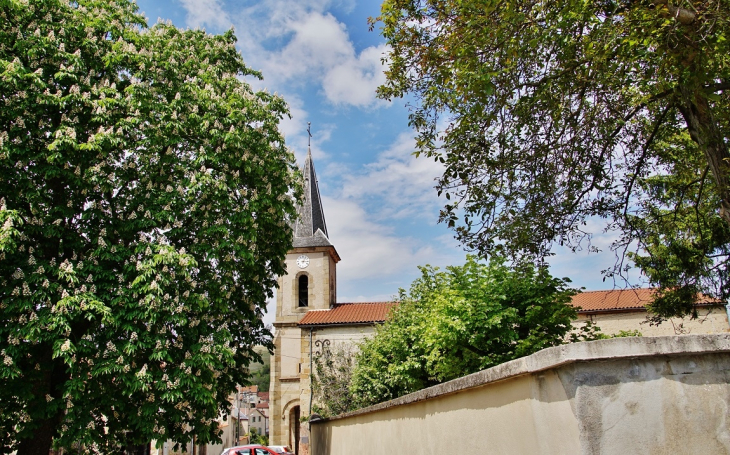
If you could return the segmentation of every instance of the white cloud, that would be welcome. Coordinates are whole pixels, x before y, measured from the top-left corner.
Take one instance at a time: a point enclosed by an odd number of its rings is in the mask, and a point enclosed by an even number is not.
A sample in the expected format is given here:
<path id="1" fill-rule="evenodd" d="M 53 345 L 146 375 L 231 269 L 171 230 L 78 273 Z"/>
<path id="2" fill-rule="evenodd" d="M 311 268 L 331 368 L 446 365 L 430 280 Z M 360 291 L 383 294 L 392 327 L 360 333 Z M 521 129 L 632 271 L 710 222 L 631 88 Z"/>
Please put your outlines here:
<path id="1" fill-rule="evenodd" d="M 373 107 L 388 104 L 375 98 L 375 88 L 386 80 L 380 60 L 386 49 L 384 45 L 365 48 L 358 54 L 348 34 L 346 26 L 331 14 L 326 12 L 327 2 L 306 2 L 270 1 L 242 11 L 236 18 L 236 32 L 239 39 L 239 47 L 249 65 L 262 71 L 269 85 L 298 87 L 313 83 L 319 86 L 326 99 L 332 104 L 359 107 Z"/>
<path id="2" fill-rule="evenodd" d="M 292 24 L 311 13 L 324 13 L 336 5 L 342 5 L 344 11 L 352 10 L 354 6 L 354 0 L 349 0 L 345 2 L 322 0 L 267 0 L 260 2 L 255 2 L 241 10 L 238 14 L 242 25 L 246 25 L 245 32 L 260 41 L 270 38 L 284 37 L 291 34 Z"/>
<path id="3" fill-rule="evenodd" d="M 440 203 L 433 188 L 434 178 L 442 173 L 442 167 L 431 160 L 411 156 L 415 144 L 409 133 L 401 134 L 390 148 L 378 155 L 375 162 L 365 165 L 361 171 L 353 173 L 340 163 L 333 163 L 326 167 L 321 181 L 335 181 L 341 177 L 341 187 L 332 193 L 333 197 L 323 197 L 323 204 L 327 218 L 329 236 L 343 260 L 338 265 L 339 301 L 362 301 L 387 299 L 396 293 L 399 287 L 407 287 L 418 274 L 417 266 L 427 264 L 442 266 L 463 263 L 464 253 L 450 234 L 434 238 L 424 237 L 420 231 L 434 227 Z M 396 232 L 396 226 L 404 224 L 394 219 L 414 221 L 412 235 Z M 371 293 L 362 293 L 363 287 Z"/>
<path id="4" fill-rule="evenodd" d="M 328 100 L 336 104 L 346 104 L 361 107 L 368 107 L 378 103 L 374 98 L 376 88 L 385 82 L 385 76 L 381 62 L 381 58 L 386 51 L 386 45 L 381 45 L 377 47 L 369 47 L 362 51 L 358 57 L 352 56 L 329 70 L 324 77 L 323 82 L 324 90 Z"/>
<path id="5" fill-rule="evenodd" d="M 344 173 L 340 197 L 364 202 L 370 200 L 377 201 L 377 212 L 371 215 L 380 219 L 398 219 L 418 217 L 429 220 L 429 224 L 435 223 L 441 203 L 434 188 L 436 178 L 443 173 L 443 165 L 425 157 L 416 158 L 412 153 L 415 149 L 415 143 L 411 133 L 402 133 L 388 150 L 380 154 L 375 162 L 365 165 L 360 172 Z"/>
<path id="6" fill-rule="evenodd" d="M 590 239 L 583 242 L 582 249 L 573 253 L 569 248 L 557 245 L 553 250 L 556 255 L 549 259 L 551 274 L 559 278 L 566 277 L 571 278 L 573 287 L 584 287 L 588 290 L 599 290 L 625 287 L 629 285 L 647 286 L 646 280 L 639 270 L 634 268 L 624 272 L 627 279 L 619 277 L 604 279 L 603 270 L 611 269 L 620 262 L 623 251 L 612 251 L 611 246 L 617 238 L 617 232 L 604 232 L 606 225 L 606 221 L 598 217 L 592 217 L 587 220 L 584 230 L 593 234 Z M 633 265 L 627 258 L 623 258 L 623 265 Z M 630 250 L 635 250 L 634 244 Z"/>
<path id="7" fill-rule="evenodd" d="M 229 17 L 223 6 L 219 0 L 180 0 L 184 8 L 187 12 L 186 23 L 189 27 L 206 27 L 204 26 L 226 29 L 232 25 Z"/>
<path id="8" fill-rule="evenodd" d="M 343 259 L 338 266 L 338 275 L 345 279 L 374 279 L 399 274 L 408 269 L 414 269 L 416 265 L 428 262 L 436 253 L 432 245 L 420 243 L 415 239 L 396 236 L 386 225 L 373 222 L 370 215 L 356 201 L 323 197 L 323 204 L 326 212 L 329 237 Z"/>
<path id="9" fill-rule="evenodd" d="M 278 289 L 274 289 L 274 298 L 268 299 L 266 303 L 266 311 L 262 319 L 265 326 L 275 323 L 276 311 L 276 292 L 278 292 Z"/>
<path id="10" fill-rule="evenodd" d="M 351 58 L 354 54 L 354 49 L 347 34 L 344 24 L 338 22 L 336 18 L 330 14 L 311 13 L 288 24 L 289 28 L 293 35 L 289 42 L 277 53 L 273 55 L 267 66 L 279 77 L 289 79 L 303 75 L 319 77 L 318 71 L 329 69 L 345 59 Z"/>
<path id="11" fill-rule="evenodd" d="M 327 216 L 329 237 L 342 259 L 337 266 L 338 288 L 338 302 L 379 301 L 389 300 L 397 294 L 399 288 L 408 288 L 410 283 L 421 274 L 416 266 L 428 264 L 439 267 L 463 263 L 464 253 L 450 236 L 429 241 L 419 237 L 416 231 L 413 237 L 397 236 L 387 224 L 372 221 L 370 214 L 354 201 L 323 197 L 323 202 Z"/>

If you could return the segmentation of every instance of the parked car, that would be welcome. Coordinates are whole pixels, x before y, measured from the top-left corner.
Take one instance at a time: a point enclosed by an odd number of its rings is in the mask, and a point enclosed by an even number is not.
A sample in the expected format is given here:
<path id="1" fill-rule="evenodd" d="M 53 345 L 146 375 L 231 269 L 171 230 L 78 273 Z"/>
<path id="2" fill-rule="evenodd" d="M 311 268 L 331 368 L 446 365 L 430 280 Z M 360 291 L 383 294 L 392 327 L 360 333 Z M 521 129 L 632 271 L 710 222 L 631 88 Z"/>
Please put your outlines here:
<path id="1" fill-rule="evenodd" d="M 285 454 L 283 455 L 289 454 L 293 455 L 293 453 L 288 446 L 267 446 L 268 448 L 272 450 L 278 454 Z"/>
<path id="2" fill-rule="evenodd" d="M 264 446 L 255 444 L 239 446 L 224 449 L 221 455 L 278 455 L 277 453 L 268 448 Z"/>

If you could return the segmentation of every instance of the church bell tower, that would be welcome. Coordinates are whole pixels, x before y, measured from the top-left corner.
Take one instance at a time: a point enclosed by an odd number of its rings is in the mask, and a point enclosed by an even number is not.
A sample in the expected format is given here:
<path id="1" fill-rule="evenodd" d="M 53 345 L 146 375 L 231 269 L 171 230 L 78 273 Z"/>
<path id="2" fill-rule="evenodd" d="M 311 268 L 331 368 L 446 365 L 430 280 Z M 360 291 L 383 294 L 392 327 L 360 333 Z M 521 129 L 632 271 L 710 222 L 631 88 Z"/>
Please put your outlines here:
<path id="1" fill-rule="evenodd" d="M 310 309 L 330 309 L 336 302 L 336 265 L 340 259 L 334 247 L 329 240 L 315 171 L 310 149 L 303 166 L 304 186 L 304 198 L 298 209 L 298 217 L 294 226 L 293 248 L 288 253 L 285 260 L 287 274 L 278 278 L 277 306 L 276 323 L 298 322 Z"/>
<path id="2" fill-rule="evenodd" d="M 301 442 L 307 445 L 309 436 L 299 432 L 307 429 L 300 426 L 300 417 L 308 413 L 310 401 L 310 332 L 297 326 L 299 322 L 310 310 L 328 310 L 336 304 L 336 264 L 341 259 L 329 239 L 319 189 L 310 148 L 302 168 L 304 196 L 298 209 L 298 217 L 294 225 L 293 247 L 285 257 L 286 274 L 278 278 L 274 340 L 275 350 L 271 365 L 271 395 L 270 438 L 272 444 L 287 445 L 296 450 Z"/>

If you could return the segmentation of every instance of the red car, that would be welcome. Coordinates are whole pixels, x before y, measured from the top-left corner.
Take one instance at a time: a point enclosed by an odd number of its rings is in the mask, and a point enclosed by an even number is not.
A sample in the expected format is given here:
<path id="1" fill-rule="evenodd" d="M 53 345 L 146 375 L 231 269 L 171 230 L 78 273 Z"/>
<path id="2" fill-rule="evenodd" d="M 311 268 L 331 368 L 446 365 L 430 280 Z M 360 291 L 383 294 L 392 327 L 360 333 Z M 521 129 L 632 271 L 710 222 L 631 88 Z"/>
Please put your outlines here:
<path id="1" fill-rule="evenodd" d="M 264 446 L 260 445 L 253 444 L 251 445 L 238 446 L 225 449 L 220 455 L 277 455 L 277 453 L 271 450 Z"/>

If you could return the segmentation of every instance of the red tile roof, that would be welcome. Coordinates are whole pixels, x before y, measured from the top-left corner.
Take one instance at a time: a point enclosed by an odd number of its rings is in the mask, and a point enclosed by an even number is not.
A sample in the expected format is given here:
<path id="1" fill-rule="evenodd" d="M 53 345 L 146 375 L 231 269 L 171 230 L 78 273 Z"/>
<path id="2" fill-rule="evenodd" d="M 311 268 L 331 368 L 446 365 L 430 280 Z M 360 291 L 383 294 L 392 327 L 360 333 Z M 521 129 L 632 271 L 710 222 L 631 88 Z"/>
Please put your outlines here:
<path id="1" fill-rule="evenodd" d="M 386 319 L 390 310 L 397 304 L 393 302 L 369 302 L 365 303 L 338 303 L 333 308 L 326 310 L 310 310 L 299 323 L 300 326 L 343 325 L 368 324 L 384 322 Z"/>
<path id="2" fill-rule="evenodd" d="M 258 392 L 257 395 L 260 400 L 267 401 L 268 403 L 269 399 L 269 392 Z"/>
<path id="3" fill-rule="evenodd" d="M 611 311 L 620 311 L 643 310 L 652 300 L 655 289 L 651 288 L 640 288 L 638 289 L 626 289 L 582 292 L 573 297 L 571 304 L 579 308 L 580 313 Z M 714 304 L 719 302 L 706 296 L 700 296 L 700 304 Z"/>
<path id="4" fill-rule="evenodd" d="M 299 323 L 300 326 L 351 325 L 381 323 L 385 321 L 390 310 L 397 305 L 397 302 L 365 302 L 361 303 L 338 303 L 333 308 L 325 310 L 310 310 Z M 644 311 L 646 306 L 650 303 L 655 289 L 651 288 L 641 288 L 637 289 L 627 289 L 592 291 L 585 291 L 573 297 L 571 305 L 579 307 L 579 313 L 614 311 Z M 721 304 L 722 302 L 703 295 L 700 299 L 700 305 L 710 305 Z"/>
<path id="5" fill-rule="evenodd" d="M 257 393 L 258 391 L 258 385 L 252 385 L 250 386 L 239 386 L 239 392 L 244 393 Z"/>
<path id="6" fill-rule="evenodd" d="M 601 291 L 589 291 L 580 293 L 573 297 L 571 303 L 574 306 L 578 307 L 581 312 L 640 309 L 643 310 L 647 304 L 651 302 L 654 289 L 643 288 L 641 289 L 611 290 Z"/>
<path id="7" fill-rule="evenodd" d="M 268 402 L 265 402 L 261 403 L 257 403 L 255 406 L 256 409 L 268 409 L 269 407 L 269 406 Z"/>

